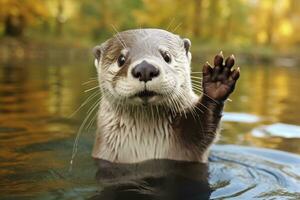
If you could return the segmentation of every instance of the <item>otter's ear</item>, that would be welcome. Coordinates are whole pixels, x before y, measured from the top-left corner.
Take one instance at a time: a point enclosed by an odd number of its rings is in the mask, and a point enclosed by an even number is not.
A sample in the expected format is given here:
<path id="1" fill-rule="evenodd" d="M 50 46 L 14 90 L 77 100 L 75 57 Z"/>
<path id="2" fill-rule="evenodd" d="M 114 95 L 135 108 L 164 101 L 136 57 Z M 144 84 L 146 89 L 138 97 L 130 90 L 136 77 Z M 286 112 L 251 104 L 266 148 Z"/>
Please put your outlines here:
<path id="1" fill-rule="evenodd" d="M 189 61 L 190 62 L 191 62 L 192 56 L 189 50 L 190 50 L 191 45 L 191 41 L 187 38 L 184 38 L 183 41 L 184 48 L 186 52 L 186 55 Z"/>
<path id="2" fill-rule="evenodd" d="M 99 46 L 95 46 L 93 49 L 93 53 L 96 60 L 97 59 L 99 63 L 102 53 L 102 46 L 98 45 Z"/>
<path id="3" fill-rule="evenodd" d="M 102 45 L 97 45 L 99 46 L 95 46 L 93 49 L 93 54 L 95 58 L 95 59 L 94 63 L 97 70 L 99 70 L 100 60 L 103 52 L 103 48 Z"/>
<path id="4" fill-rule="evenodd" d="M 191 42 L 188 38 L 184 38 L 183 41 L 184 46 L 186 53 L 187 55 L 191 46 Z"/>

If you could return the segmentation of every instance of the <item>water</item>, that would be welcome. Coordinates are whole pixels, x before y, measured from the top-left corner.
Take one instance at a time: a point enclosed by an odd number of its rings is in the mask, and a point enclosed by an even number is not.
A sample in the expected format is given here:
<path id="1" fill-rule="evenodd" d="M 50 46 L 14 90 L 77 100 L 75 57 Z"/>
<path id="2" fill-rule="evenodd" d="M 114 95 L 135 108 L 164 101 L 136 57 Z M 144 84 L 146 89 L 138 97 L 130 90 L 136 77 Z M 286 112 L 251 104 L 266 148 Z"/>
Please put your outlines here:
<path id="1" fill-rule="evenodd" d="M 74 160 L 73 170 L 69 173 L 69 162 L 76 133 L 89 107 L 92 103 L 82 109 L 73 117 L 69 117 L 91 93 L 83 91 L 96 85 L 92 82 L 85 85 L 81 84 L 96 76 L 92 60 L 87 59 L 83 61 L 12 62 L 0 64 L 0 191 L 0 199 L 86 199 L 91 197 L 109 199 L 111 194 L 129 195 L 132 199 L 136 198 L 153 199 L 163 195 L 164 199 L 171 198 L 175 194 L 179 197 L 183 195 L 185 199 L 293 199 L 300 199 L 300 157 L 300 139 L 297 133 L 300 123 L 300 103 L 299 86 L 300 68 L 294 67 L 266 66 L 242 66 L 242 75 L 235 92 L 226 104 L 222 135 L 218 145 L 214 146 L 210 158 L 209 167 L 202 164 L 184 163 L 179 163 L 171 161 L 150 161 L 139 166 L 109 166 L 105 169 L 90 158 L 93 139 L 94 126 L 84 130 L 80 139 L 78 152 Z M 109 177 L 100 175 L 108 169 L 118 169 L 111 172 Z M 261 147 L 280 150 L 276 151 L 254 148 Z M 140 196 L 140 189 L 144 189 L 146 183 L 146 193 L 142 190 L 143 197 Z M 257 130 L 267 134 L 260 135 L 254 134 Z M 195 173 L 190 176 L 188 170 Z M 229 146 L 224 144 L 235 144 L 235 146 Z M 201 69 L 194 68 L 194 72 Z M 282 150 L 293 154 L 281 152 Z M 102 189 L 103 193 L 97 194 Z M 250 146 L 243 147 L 237 145 Z"/>

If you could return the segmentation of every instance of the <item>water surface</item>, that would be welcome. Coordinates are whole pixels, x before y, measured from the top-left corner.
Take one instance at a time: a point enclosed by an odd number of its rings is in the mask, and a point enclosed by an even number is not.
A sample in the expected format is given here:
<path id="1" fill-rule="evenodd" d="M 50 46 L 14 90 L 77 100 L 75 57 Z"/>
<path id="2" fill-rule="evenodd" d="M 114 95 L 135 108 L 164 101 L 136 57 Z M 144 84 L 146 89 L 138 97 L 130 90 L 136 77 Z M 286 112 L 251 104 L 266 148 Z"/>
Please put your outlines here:
<path id="1" fill-rule="evenodd" d="M 0 199 L 85 199 L 94 196 L 101 187 L 94 177 L 98 169 L 90 155 L 95 127 L 91 123 L 87 124 L 79 141 L 78 152 L 74 160 L 73 169 L 69 172 L 69 163 L 72 153 L 72 149 L 76 133 L 89 108 L 95 102 L 91 102 L 72 117 L 70 116 L 94 91 L 84 93 L 85 90 L 96 86 L 94 81 L 82 85 L 96 74 L 92 60 L 62 62 L 58 61 L 51 61 L 31 62 L 27 61 L 4 63 L 0 63 L 0 179 Z M 300 154 L 300 137 L 285 137 L 285 134 L 268 134 L 263 137 L 257 137 L 252 131 L 278 123 L 300 127 L 300 102 L 299 87 L 300 68 L 258 65 L 242 65 L 242 75 L 235 92 L 226 104 L 222 135 L 218 144 L 233 144 L 254 147 L 262 147 Z M 300 164 L 299 158 L 293 155 L 261 149 L 249 149 L 237 146 L 215 146 L 213 150 L 210 159 L 208 183 L 211 190 L 205 190 L 211 199 L 249 199 L 253 198 L 270 199 L 276 196 L 285 199 L 295 199 L 299 197 Z M 194 63 L 194 71 L 200 71 L 201 66 L 196 64 L 205 62 L 201 60 Z M 194 191 L 190 191 L 191 199 L 196 198 Z M 171 176 L 167 174 L 162 176 L 168 180 Z M 290 129 L 280 129 L 282 133 Z M 95 117 L 91 116 L 89 123 Z M 196 191 L 200 188 L 195 187 Z"/>

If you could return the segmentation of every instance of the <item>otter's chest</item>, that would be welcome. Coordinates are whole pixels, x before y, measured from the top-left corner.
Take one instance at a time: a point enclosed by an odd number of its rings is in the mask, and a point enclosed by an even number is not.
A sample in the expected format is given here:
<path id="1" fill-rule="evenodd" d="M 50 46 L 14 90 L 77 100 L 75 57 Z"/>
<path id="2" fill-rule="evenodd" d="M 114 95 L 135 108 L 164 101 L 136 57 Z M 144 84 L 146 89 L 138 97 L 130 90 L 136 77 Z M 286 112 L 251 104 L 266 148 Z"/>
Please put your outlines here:
<path id="1" fill-rule="evenodd" d="M 169 158 L 178 157 L 177 149 L 181 149 L 177 139 L 177 138 L 173 131 L 170 120 L 165 118 L 150 121 L 139 119 L 121 119 L 122 120 L 114 121 L 100 125 L 101 143 L 100 154 L 99 156 L 104 159 L 120 162 L 137 162 L 149 159 Z"/>

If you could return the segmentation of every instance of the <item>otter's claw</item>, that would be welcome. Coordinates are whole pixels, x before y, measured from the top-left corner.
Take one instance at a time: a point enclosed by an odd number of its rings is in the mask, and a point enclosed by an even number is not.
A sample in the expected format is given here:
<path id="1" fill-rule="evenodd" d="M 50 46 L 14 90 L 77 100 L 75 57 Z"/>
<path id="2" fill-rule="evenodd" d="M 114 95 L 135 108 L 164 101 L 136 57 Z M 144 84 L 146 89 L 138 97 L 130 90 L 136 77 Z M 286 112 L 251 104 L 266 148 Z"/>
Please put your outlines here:
<path id="1" fill-rule="evenodd" d="M 211 64 L 207 63 L 203 66 L 203 80 L 202 85 L 204 94 L 210 97 L 215 100 L 222 101 L 226 100 L 232 92 L 234 90 L 235 84 L 238 79 L 240 75 L 240 71 L 239 68 L 232 70 L 233 65 L 234 67 L 235 61 L 235 57 L 232 55 L 228 57 L 225 61 L 225 65 L 224 62 L 223 63 L 224 59 L 222 52 L 219 53 L 219 54 L 215 56 L 214 61 L 214 67 L 213 67 L 209 65 Z"/>

